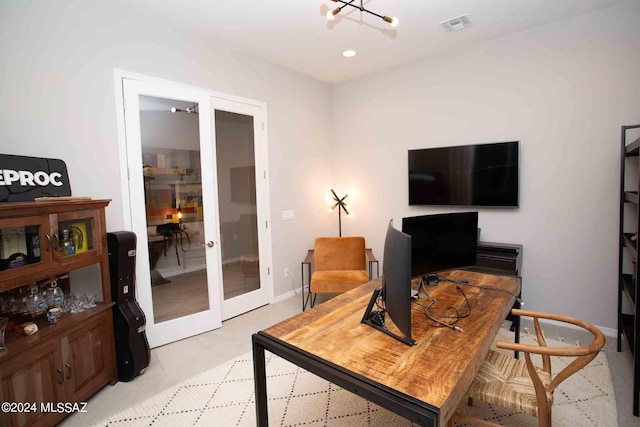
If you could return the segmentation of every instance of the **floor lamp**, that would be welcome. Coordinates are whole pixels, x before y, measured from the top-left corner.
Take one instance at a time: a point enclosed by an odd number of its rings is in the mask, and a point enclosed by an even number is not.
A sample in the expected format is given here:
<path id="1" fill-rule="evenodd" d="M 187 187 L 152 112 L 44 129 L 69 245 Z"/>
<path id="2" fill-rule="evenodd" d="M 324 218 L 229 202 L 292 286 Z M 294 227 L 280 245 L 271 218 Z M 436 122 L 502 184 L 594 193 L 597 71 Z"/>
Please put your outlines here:
<path id="1" fill-rule="evenodd" d="M 346 193 L 343 197 L 339 197 L 331 186 L 329 186 L 329 190 L 331 194 L 329 195 L 330 201 L 333 205 L 329 208 L 329 212 L 332 212 L 336 207 L 338 208 L 339 224 L 339 237 L 341 237 L 341 213 L 342 209 L 348 217 L 349 214 L 348 205 L 344 202 L 348 196 Z"/>

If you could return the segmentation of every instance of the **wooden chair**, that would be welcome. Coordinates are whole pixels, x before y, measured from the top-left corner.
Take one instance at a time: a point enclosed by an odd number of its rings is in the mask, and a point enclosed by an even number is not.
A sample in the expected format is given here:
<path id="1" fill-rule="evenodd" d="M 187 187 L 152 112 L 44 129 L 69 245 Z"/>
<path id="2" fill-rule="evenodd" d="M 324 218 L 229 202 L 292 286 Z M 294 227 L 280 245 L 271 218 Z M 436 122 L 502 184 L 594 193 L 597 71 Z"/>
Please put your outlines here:
<path id="1" fill-rule="evenodd" d="M 310 276 L 309 293 L 307 300 L 303 300 L 303 311 L 309 299 L 313 308 L 318 293 L 342 293 L 368 282 L 372 279 L 372 263 L 378 262 L 373 255 L 372 250 L 365 247 L 365 239 L 361 237 L 320 237 L 315 239 L 314 250 L 310 250 L 303 264 L 309 265 L 309 273 L 311 269 L 311 262 L 313 262 L 313 272 Z M 367 271 L 367 261 L 369 265 L 369 271 Z"/>
<path id="2" fill-rule="evenodd" d="M 551 426 L 551 411 L 554 390 L 562 382 L 592 361 L 605 344 L 605 338 L 600 330 L 588 322 L 566 316 L 516 309 L 512 309 L 513 315 L 532 317 L 539 345 L 531 345 L 503 342 L 496 342 L 498 348 L 524 352 L 525 361 L 515 359 L 509 354 L 490 350 L 468 391 L 469 407 L 475 399 L 537 417 L 539 426 Z M 547 346 L 539 324 L 539 319 L 547 319 L 572 324 L 587 330 L 593 335 L 593 340 L 587 346 L 554 348 Z M 452 418 L 450 425 L 455 421 L 482 426 L 495 426 L 499 425 L 481 419 L 473 418 L 459 411 Z M 567 357 L 576 358 L 556 375 L 552 376 L 550 356 Z M 532 354 L 542 355 L 542 367 L 536 367 L 532 362 Z"/>

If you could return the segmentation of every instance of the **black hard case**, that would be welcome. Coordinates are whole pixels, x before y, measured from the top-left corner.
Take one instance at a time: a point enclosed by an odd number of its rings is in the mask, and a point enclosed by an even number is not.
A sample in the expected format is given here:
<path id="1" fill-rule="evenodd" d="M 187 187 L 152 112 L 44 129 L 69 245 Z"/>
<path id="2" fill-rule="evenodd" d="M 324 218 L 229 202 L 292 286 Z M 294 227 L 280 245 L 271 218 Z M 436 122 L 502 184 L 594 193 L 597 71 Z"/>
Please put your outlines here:
<path id="1" fill-rule="evenodd" d="M 135 299 L 135 269 L 136 237 L 133 232 L 125 231 L 107 232 L 112 299 L 115 303 L 113 310 L 114 330 L 119 381 L 127 382 L 142 374 L 149 364 L 150 360 L 150 351 L 145 331 L 146 323 L 145 315 Z"/>

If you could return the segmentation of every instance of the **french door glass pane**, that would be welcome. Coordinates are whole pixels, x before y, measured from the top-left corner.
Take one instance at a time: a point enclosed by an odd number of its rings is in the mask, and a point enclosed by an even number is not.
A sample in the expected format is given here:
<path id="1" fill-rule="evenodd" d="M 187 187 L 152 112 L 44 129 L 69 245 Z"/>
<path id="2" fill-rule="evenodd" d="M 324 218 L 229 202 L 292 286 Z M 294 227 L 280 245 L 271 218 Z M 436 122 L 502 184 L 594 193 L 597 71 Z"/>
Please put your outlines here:
<path id="1" fill-rule="evenodd" d="M 199 124 L 198 104 L 182 101 L 144 96 L 140 96 L 140 116 L 145 200 L 154 318 L 154 324 L 199 312 L 209 310 L 206 263 L 205 258 Z"/>
<path id="2" fill-rule="evenodd" d="M 256 187 L 254 141 L 254 125 L 252 116 L 215 110 L 216 148 L 220 228 L 222 248 L 223 280 L 224 299 L 227 300 L 261 288 L 260 278 L 257 223 Z"/>

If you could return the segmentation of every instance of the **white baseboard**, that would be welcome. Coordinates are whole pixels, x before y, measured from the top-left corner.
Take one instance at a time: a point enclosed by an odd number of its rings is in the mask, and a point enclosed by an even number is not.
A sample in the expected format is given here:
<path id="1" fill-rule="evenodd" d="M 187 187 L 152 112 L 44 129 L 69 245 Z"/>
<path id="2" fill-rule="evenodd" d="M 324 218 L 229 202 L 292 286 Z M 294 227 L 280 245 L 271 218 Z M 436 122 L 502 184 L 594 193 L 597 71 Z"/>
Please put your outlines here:
<path id="1" fill-rule="evenodd" d="M 300 290 L 296 289 L 273 297 L 272 303 L 277 303 L 285 300 L 295 296 L 299 298 L 302 298 L 300 294 Z M 306 295 L 308 291 L 308 287 L 305 287 L 305 295 Z"/>
<path id="2" fill-rule="evenodd" d="M 169 269 L 156 269 L 162 276 L 166 278 L 184 274 L 202 270 L 206 268 L 205 263 L 200 265 L 193 265 L 186 268 L 181 267 Z"/>
<path id="3" fill-rule="evenodd" d="M 544 325 L 548 325 L 569 330 L 582 331 L 588 333 L 582 328 L 578 326 L 570 324 L 547 319 L 540 319 L 541 326 L 542 326 L 544 330 Z M 607 337 L 617 337 L 617 330 L 610 328 L 594 325 Z M 522 320 L 521 328 L 525 325 L 532 325 L 533 321 L 529 318 L 524 317 Z M 532 328 L 530 333 L 535 334 L 534 330 Z M 524 332 L 524 330 L 521 331 Z"/>

